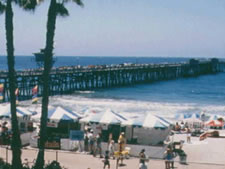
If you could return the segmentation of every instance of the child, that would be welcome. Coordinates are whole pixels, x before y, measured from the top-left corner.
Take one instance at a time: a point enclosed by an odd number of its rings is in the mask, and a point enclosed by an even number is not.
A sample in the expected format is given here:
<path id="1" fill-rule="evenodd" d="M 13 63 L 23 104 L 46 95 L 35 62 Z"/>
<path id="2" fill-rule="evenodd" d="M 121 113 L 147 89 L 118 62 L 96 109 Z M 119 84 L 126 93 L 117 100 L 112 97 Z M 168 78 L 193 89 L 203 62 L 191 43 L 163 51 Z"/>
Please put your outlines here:
<path id="1" fill-rule="evenodd" d="M 168 147 L 166 151 L 165 152 L 165 165 L 166 169 L 174 168 L 173 153 L 173 151 L 171 147 Z"/>
<path id="2" fill-rule="evenodd" d="M 147 164 L 146 166 L 145 161 L 147 161 L 145 153 L 145 149 L 142 149 L 140 153 L 139 154 L 139 159 L 140 157 L 139 164 L 139 169 L 147 169 Z"/>
<path id="3" fill-rule="evenodd" d="M 114 160 L 115 158 L 114 156 L 115 148 L 114 140 L 111 140 L 111 141 L 108 148 L 109 152 L 109 155 L 113 157 Z"/>
<path id="4" fill-rule="evenodd" d="M 105 169 L 106 165 L 108 165 L 108 169 L 110 169 L 109 155 L 109 151 L 107 150 L 106 149 L 105 154 L 104 165 L 103 169 Z"/>

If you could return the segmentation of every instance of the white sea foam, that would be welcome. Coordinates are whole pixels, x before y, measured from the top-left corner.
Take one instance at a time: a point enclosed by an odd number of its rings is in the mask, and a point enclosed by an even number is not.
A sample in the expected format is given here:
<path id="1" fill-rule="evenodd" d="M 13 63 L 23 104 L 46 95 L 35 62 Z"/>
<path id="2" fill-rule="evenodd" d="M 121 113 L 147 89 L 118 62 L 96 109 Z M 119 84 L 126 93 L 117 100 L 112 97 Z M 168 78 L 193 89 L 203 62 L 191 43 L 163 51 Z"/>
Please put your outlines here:
<path id="1" fill-rule="evenodd" d="M 147 113 L 151 113 L 163 116 L 171 119 L 178 113 L 186 113 L 190 112 L 197 113 L 203 112 L 215 114 L 225 114 L 225 106 L 214 105 L 210 105 L 190 103 L 179 103 L 157 102 L 143 101 L 125 100 L 121 100 L 94 98 L 87 98 L 79 96 L 55 96 L 50 98 L 50 105 L 55 107 L 58 106 L 62 106 L 67 108 L 73 111 L 82 113 L 87 109 L 94 108 L 105 109 L 109 108 L 118 113 L 123 113 L 132 116 L 139 114 Z M 29 109 L 35 111 L 40 110 L 40 105 L 29 105 L 30 100 L 25 102 Z"/>

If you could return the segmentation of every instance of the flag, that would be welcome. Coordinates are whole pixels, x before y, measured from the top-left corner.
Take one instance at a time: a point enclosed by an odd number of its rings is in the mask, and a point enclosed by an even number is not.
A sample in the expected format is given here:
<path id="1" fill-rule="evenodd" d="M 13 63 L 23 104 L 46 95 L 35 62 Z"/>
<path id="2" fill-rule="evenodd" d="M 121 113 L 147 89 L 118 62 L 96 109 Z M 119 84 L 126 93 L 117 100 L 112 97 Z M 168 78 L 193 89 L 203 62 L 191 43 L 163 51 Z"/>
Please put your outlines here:
<path id="1" fill-rule="evenodd" d="M 3 101 L 3 94 L 4 88 L 4 84 L 0 84 L 0 102 Z"/>
<path id="2" fill-rule="evenodd" d="M 19 98 L 18 100 L 19 93 L 19 89 L 17 87 L 15 91 L 16 100 L 16 104 L 19 104 Z"/>
<path id="3" fill-rule="evenodd" d="M 38 95 L 38 85 L 36 85 L 32 90 L 32 103 L 37 103 L 38 99 L 37 97 Z"/>

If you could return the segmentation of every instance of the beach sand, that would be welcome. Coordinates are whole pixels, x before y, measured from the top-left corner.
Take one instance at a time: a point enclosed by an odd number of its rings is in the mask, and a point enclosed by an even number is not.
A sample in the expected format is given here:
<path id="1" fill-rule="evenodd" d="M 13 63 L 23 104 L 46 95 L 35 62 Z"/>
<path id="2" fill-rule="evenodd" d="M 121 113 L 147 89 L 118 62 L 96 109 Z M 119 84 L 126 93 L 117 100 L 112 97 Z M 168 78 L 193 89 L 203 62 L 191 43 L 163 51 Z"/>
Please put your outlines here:
<path id="1" fill-rule="evenodd" d="M 183 149 L 187 155 L 187 165 L 179 164 L 179 157 L 175 157 L 175 168 L 184 169 L 225 169 L 225 159 L 224 161 L 225 153 L 225 138 L 208 138 L 203 141 L 199 141 L 198 137 L 191 137 L 191 143 L 186 143 L 186 134 L 176 134 L 173 139 L 176 141 L 184 140 Z M 103 168 L 103 163 L 101 158 L 96 157 L 83 153 L 72 152 L 64 151 L 59 150 L 57 156 L 56 150 L 46 150 L 45 159 L 46 163 L 57 159 L 62 165 L 68 169 L 99 169 Z M 125 166 L 120 166 L 119 169 L 138 169 L 139 158 L 133 157 L 129 158 L 131 159 L 125 159 L 124 162 Z M 37 155 L 37 149 L 29 148 L 23 149 L 22 156 L 23 161 L 26 157 L 32 165 L 32 162 Z M 148 169 L 164 169 L 165 167 L 164 160 L 156 159 L 151 159 L 148 163 Z M 0 156 L 6 161 L 6 148 L 1 146 L 0 151 Z M 116 169 L 116 160 L 110 160 L 111 169 Z M 8 161 L 11 162 L 11 152 L 12 151 L 8 150 Z"/>

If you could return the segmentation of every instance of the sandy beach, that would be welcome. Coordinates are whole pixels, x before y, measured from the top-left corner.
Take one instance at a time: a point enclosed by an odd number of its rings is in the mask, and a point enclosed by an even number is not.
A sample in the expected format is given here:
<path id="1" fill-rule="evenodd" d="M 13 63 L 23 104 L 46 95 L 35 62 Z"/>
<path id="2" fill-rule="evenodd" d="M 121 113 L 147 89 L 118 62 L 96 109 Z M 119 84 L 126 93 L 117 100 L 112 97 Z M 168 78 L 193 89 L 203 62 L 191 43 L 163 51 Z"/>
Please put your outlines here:
<path id="1" fill-rule="evenodd" d="M 184 169 L 220 169 L 225 168 L 225 163 L 224 159 L 225 153 L 225 138 L 208 138 L 200 142 L 198 137 L 191 137 L 191 143 L 186 143 L 186 134 L 176 134 L 174 137 L 174 141 L 178 141 L 183 140 L 185 141 L 182 149 L 186 152 L 187 156 L 187 165 L 179 164 L 179 157 L 175 157 L 175 168 Z M 68 169 L 99 169 L 103 168 L 103 163 L 101 158 L 92 156 L 82 152 L 73 152 L 65 151 L 57 150 L 59 151 L 53 150 L 46 150 L 45 159 L 46 163 L 57 159 L 62 165 Z M 124 166 L 119 166 L 119 168 L 124 169 L 138 169 L 139 158 L 135 157 L 131 157 L 128 159 L 124 160 Z M 28 159 L 31 165 L 33 161 L 37 154 L 38 150 L 29 147 L 23 149 L 22 155 L 22 159 Z M 164 160 L 160 159 L 151 159 L 148 163 L 148 169 L 164 169 L 165 167 Z M 1 147 L 0 151 L 1 157 L 5 160 L 11 161 L 11 152 L 12 151 L 8 150 L 8 159 L 6 159 L 7 153 L 5 147 Z M 116 160 L 110 159 L 111 169 L 116 169 Z M 222 130 L 221 133 L 225 133 Z"/>

